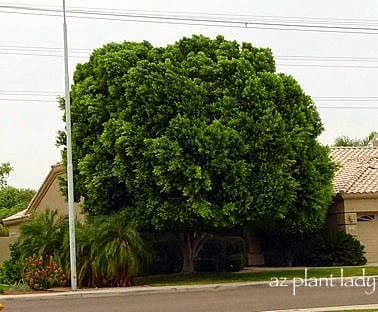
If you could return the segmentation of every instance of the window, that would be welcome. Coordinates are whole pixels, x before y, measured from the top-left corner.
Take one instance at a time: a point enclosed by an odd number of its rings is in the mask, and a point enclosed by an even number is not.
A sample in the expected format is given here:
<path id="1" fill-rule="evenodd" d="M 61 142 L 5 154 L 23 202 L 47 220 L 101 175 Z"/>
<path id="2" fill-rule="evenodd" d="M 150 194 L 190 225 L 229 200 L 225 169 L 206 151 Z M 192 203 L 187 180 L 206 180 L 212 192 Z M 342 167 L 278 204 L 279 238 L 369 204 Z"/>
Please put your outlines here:
<path id="1" fill-rule="evenodd" d="M 374 221 L 375 219 L 375 215 L 362 215 L 358 217 L 357 220 L 359 222 L 365 222 Z"/>

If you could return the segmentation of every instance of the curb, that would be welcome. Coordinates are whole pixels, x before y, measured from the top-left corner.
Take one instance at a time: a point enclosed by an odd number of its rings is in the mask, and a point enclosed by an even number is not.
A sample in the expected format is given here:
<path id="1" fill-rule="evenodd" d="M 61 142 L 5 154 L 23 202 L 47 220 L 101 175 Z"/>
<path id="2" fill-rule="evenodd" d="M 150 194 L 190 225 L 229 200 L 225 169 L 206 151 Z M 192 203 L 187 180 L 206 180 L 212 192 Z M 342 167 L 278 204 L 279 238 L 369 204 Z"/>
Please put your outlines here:
<path id="1" fill-rule="evenodd" d="M 327 312 L 345 310 L 373 310 L 378 310 L 378 304 L 372 304 L 368 305 L 364 305 L 346 306 L 339 306 L 335 307 L 335 306 L 331 307 L 313 308 L 294 309 L 280 310 L 275 310 L 261 311 L 264 312 Z"/>
<path id="2" fill-rule="evenodd" d="M 86 290 L 66 291 L 50 293 L 10 295 L 0 295 L 0 300 L 45 300 L 53 298 L 56 299 L 63 299 L 68 297 L 72 298 L 77 297 L 93 297 L 102 296 L 106 297 L 122 295 L 135 295 L 142 294 L 163 293 L 192 292 L 208 290 L 210 291 L 214 291 L 250 286 L 268 286 L 270 282 L 264 281 L 259 282 L 250 282 L 228 283 L 196 285 L 164 286 L 140 286 L 128 287 L 106 288 Z"/>
<path id="3" fill-rule="evenodd" d="M 0 295 L 0 300 L 45 300 L 53 298 L 56 299 L 63 299 L 68 297 L 72 298 L 77 297 L 93 297 L 102 296 L 106 297 L 124 295 L 135 295 L 142 294 L 163 293 L 191 292 L 202 291 L 216 291 L 220 290 L 251 286 L 270 286 L 272 281 L 254 281 L 249 282 L 221 283 L 216 284 L 188 285 L 166 286 L 139 286 L 127 287 L 105 288 L 90 289 L 86 290 L 66 291 L 59 291 L 48 293 L 18 294 L 20 295 Z M 378 278 L 378 275 L 374 275 L 370 276 L 356 276 L 344 277 L 351 279 L 358 279 L 363 277 Z M 335 277 L 332 280 L 339 283 L 343 279 L 340 277 Z M 286 280 L 287 285 L 292 285 L 295 280 Z M 317 280 L 331 280 L 331 279 L 323 277 L 321 278 L 317 278 Z M 309 310 L 281 310 L 284 311 L 311 311 Z M 313 311 L 325 311 L 324 310 L 310 310 Z"/>

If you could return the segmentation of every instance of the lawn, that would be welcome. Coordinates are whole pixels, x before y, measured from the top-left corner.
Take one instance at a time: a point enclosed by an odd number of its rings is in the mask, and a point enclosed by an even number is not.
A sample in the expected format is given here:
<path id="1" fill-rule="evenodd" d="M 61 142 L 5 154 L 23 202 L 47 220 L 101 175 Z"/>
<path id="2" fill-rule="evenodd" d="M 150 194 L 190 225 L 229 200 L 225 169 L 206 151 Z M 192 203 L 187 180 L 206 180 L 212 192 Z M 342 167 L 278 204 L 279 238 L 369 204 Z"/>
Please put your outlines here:
<path id="1" fill-rule="evenodd" d="M 137 278 L 137 284 L 140 285 L 160 286 L 171 285 L 181 285 L 204 284 L 221 283 L 242 282 L 265 281 L 269 281 L 274 278 L 286 278 L 291 281 L 294 278 L 304 278 L 304 269 L 299 269 L 297 270 L 288 270 L 266 271 L 239 273 L 230 272 L 212 273 L 195 273 L 190 275 L 174 274 L 145 276 Z M 333 276 L 334 277 L 340 277 L 341 269 L 337 267 L 333 268 L 309 268 L 307 278 L 315 277 L 316 278 Z M 345 267 L 344 269 L 344 277 L 353 276 L 361 276 L 363 268 L 365 269 L 365 275 L 378 275 L 378 267 Z"/>
<path id="2" fill-rule="evenodd" d="M 0 294 L 6 290 L 8 290 L 11 286 L 3 284 L 0 284 Z"/>

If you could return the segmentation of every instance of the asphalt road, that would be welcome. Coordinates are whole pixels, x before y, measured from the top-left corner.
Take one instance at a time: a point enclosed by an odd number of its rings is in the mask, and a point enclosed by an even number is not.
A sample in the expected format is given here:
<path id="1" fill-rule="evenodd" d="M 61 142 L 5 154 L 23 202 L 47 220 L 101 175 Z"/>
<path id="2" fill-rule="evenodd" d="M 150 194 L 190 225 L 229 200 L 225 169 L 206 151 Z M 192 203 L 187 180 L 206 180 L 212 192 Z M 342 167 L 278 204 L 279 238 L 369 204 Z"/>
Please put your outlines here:
<path id="1" fill-rule="evenodd" d="M 78 312 L 93 312 L 97 311 L 128 312 L 188 312 L 231 311 L 242 312 L 261 311 L 296 308 L 300 308 L 370 304 L 378 304 L 378 289 L 373 292 L 374 288 L 344 287 L 302 287 L 297 289 L 294 297 L 292 285 L 285 287 L 272 287 L 259 285 L 261 286 L 246 286 L 225 289 L 221 288 L 215 289 L 163 292 L 165 293 L 131 293 L 119 295 L 102 295 L 87 297 L 62 297 L 31 299 L 12 299 L 0 300 L 5 306 L 4 312 L 13 311 L 22 312 L 26 311 L 67 312 L 73 311 Z M 372 292 L 372 294 L 368 295 L 364 291 Z"/>

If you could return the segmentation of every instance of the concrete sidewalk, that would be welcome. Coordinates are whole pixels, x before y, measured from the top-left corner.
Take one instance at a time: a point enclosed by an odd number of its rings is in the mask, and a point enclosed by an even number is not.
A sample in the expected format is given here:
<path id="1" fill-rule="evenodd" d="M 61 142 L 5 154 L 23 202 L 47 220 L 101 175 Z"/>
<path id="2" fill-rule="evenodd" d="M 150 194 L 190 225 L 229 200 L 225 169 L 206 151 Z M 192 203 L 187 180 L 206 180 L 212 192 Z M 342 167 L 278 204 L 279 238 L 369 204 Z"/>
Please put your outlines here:
<path id="1" fill-rule="evenodd" d="M 39 300 L 43 299 L 56 298 L 79 297 L 113 296 L 137 294 L 166 293 L 184 292 L 187 291 L 193 292 L 197 291 L 230 289 L 249 286 L 270 286 L 271 281 L 266 281 L 233 282 L 229 283 L 203 284 L 189 285 L 181 285 L 159 286 L 141 286 L 123 287 L 103 288 L 81 289 L 73 291 L 69 288 L 64 289 L 60 288 L 53 289 L 51 292 L 37 292 L 29 294 L 1 295 L 0 293 L 0 302 L 4 299 L 29 299 L 27 300 L 35 299 Z M 337 283 L 340 283 L 343 278 L 339 277 L 329 278 L 323 277 L 318 280 L 332 280 Z M 350 277 L 344 277 L 350 279 L 359 279 L 364 276 L 352 276 Z M 286 281 L 287 285 L 292 285 L 295 281 L 291 279 Z M 378 275 L 366 276 L 363 278 L 371 278 L 378 279 Z"/>
<path id="2" fill-rule="evenodd" d="M 62 290 L 58 288 L 48 293 L 40 293 L 13 295 L 0 295 L 0 304 L 4 299 L 9 302 L 23 300 L 31 301 L 52 300 L 62 300 L 70 298 L 83 298 L 106 297 L 157 294 L 167 294 L 189 292 L 194 292 L 209 291 L 207 292 L 241 288 L 249 286 L 264 287 L 269 287 L 269 281 L 260 281 L 258 282 L 219 283 L 217 284 L 191 285 L 171 286 L 142 286 L 111 288 L 87 289 L 81 289 L 76 291 L 72 291 L 68 288 Z M 368 305 L 343 306 L 335 307 L 309 308 L 302 309 L 272 310 L 264 310 L 267 312 L 320 312 L 328 311 L 351 310 L 367 309 L 378 310 L 378 304 L 372 304 Z"/>
<path id="3" fill-rule="evenodd" d="M 15 299 L 19 300 L 25 299 L 29 300 L 33 299 L 40 300 L 53 298 L 82 297 L 112 296 L 159 293 L 170 293 L 191 291 L 191 292 L 207 290 L 214 290 L 229 289 L 248 286 L 269 286 L 269 281 L 261 281 L 259 282 L 248 282 L 228 283 L 193 285 L 165 286 L 140 286 L 126 287 L 106 288 L 84 289 L 73 291 L 68 289 L 61 291 L 57 288 L 56 291 L 39 293 L 10 295 L 0 295 L 0 300 L 11 299 Z"/>
<path id="4" fill-rule="evenodd" d="M 349 310 L 377 310 L 378 312 L 378 304 L 373 304 L 375 305 L 361 305 L 349 306 L 329 307 L 315 308 L 295 309 L 279 310 L 275 310 L 261 311 L 264 312 L 327 312 L 344 310 L 348 311 Z"/>

